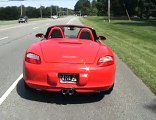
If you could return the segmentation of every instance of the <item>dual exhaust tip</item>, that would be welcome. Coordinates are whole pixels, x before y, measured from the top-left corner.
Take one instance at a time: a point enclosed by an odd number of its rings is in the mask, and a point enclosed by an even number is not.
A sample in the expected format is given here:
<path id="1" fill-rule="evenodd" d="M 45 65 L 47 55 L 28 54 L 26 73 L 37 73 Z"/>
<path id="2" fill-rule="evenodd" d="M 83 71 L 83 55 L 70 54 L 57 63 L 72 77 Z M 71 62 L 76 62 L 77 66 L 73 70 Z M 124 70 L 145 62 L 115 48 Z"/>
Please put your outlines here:
<path id="1" fill-rule="evenodd" d="M 74 89 L 62 89 L 61 91 L 63 95 L 68 95 L 66 94 L 70 95 L 74 95 L 75 91 Z"/>

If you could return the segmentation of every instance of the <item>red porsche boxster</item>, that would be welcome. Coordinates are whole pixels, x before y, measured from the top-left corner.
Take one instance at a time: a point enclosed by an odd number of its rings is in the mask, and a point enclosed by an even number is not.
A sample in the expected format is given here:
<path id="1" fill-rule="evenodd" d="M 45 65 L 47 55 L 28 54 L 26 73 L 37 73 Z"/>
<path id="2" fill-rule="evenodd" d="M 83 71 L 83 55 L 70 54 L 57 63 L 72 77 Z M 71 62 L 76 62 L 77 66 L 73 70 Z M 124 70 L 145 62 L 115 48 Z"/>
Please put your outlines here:
<path id="1" fill-rule="evenodd" d="M 26 52 L 24 60 L 23 75 L 24 82 L 26 87 L 35 89 L 56 92 L 62 92 L 63 95 L 73 95 L 75 92 L 80 93 L 98 92 L 99 93 L 110 93 L 113 89 L 115 78 L 116 64 L 114 54 L 111 49 L 102 43 L 101 41 L 106 39 L 105 37 L 101 36 L 98 37 L 95 30 L 89 27 L 84 26 L 72 25 L 55 25 L 57 26 L 52 26 L 48 28 L 45 35 L 40 33 L 35 36 L 42 39 L 41 41 L 30 46 Z"/>

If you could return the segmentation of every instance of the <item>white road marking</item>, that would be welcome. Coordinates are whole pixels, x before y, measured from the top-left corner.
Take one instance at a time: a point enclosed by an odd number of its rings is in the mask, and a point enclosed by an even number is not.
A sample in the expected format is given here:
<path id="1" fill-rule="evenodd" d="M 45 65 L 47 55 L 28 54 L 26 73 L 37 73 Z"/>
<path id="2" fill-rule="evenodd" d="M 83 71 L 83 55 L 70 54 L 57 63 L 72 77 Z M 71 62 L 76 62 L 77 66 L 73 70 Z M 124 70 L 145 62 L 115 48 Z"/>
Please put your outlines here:
<path id="1" fill-rule="evenodd" d="M 13 90 L 21 79 L 23 78 L 23 74 L 21 74 L 17 79 L 8 89 L 2 96 L 0 99 L 0 105 L 3 103 L 8 96 Z"/>
<path id="2" fill-rule="evenodd" d="M 0 31 L 9 30 L 14 28 L 18 28 L 27 26 L 32 25 L 36 25 L 37 23 L 36 22 L 50 21 L 48 18 L 47 20 L 33 21 L 32 20 L 30 24 L 14 24 L 17 26 L 10 26 L 6 28 L 0 28 Z M 35 22 L 35 23 L 34 24 L 34 22 Z"/>
<path id="3" fill-rule="evenodd" d="M 32 29 L 38 29 L 40 27 L 35 27 Z"/>
<path id="4" fill-rule="evenodd" d="M 17 28 L 24 27 L 30 25 L 36 25 L 36 23 L 31 23 L 33 24 L 25 24 L 14 26 L 10 27 L 12 26 L 9 27 L 0 29 L 0 31 L 14 29 L 12 28 Z"/>
<path id="5" fill-rule="evenodd" d="M 1 40 L 9 38 L 7 37 L 3 37 L 1 38 L 0 39 Z"/>
<path id="6" fill-rule="evenodd" d="M 11 27 L 0 29 L 0 31 L 7 30 L 15 28 L 24 27 L 22 26 L 15 26 Z"/>
<path id="7" fill-rule="evenodd" d="M 67 24 L 70 24 L 73 20 L 78 19 L 74 17 L 75 18 L 70 19 Z"/>

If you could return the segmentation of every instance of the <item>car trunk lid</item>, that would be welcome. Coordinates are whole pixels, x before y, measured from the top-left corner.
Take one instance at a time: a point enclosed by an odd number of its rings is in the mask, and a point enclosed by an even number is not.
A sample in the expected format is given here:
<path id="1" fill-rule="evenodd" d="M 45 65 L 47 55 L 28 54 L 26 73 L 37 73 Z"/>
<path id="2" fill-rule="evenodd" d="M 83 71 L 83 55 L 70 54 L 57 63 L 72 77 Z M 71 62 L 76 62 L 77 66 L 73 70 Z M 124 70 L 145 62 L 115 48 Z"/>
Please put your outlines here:
<path id="1" fill-rule="evenodd" d="M 98 43 L 88 40 L 73 40 L 75 39 L 69 40 L 61 40 L 57 39 L 59 40 L 47 40 L 43 42 L 40 44 L 41 46 L 42 51 L 45 62 L 50 63 L 94 63 L 94 61 L 99 50 L 100 46 Z"/>

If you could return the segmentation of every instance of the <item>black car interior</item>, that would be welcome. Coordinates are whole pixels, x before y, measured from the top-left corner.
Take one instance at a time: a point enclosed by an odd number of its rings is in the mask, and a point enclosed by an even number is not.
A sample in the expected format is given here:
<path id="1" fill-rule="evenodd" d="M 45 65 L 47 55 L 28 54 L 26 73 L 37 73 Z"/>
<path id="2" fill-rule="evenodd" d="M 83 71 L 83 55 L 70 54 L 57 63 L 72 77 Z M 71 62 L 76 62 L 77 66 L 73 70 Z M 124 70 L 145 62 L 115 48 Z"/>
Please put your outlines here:
<path id="1" fill-rule="evenodd" d="M 98 40 L 98 38 L 94 29 L 88 27 L 71 25 L 67 26 L 69 25 L 63 25 L 59 26 L 55 26 L 57 27 L 53 26 L 48 28 L 46 33 L 45 36 L 46 39 L 53 38 L 66 38 L 64 37 L 71 38 L 75 38 L 84 39 L 96 41 Z M 74 32 L 75 30 L 75 33 L 71 35 L 74 35 L 72 36 L 67 34 L 67 32 L 70 34 Z"/>

